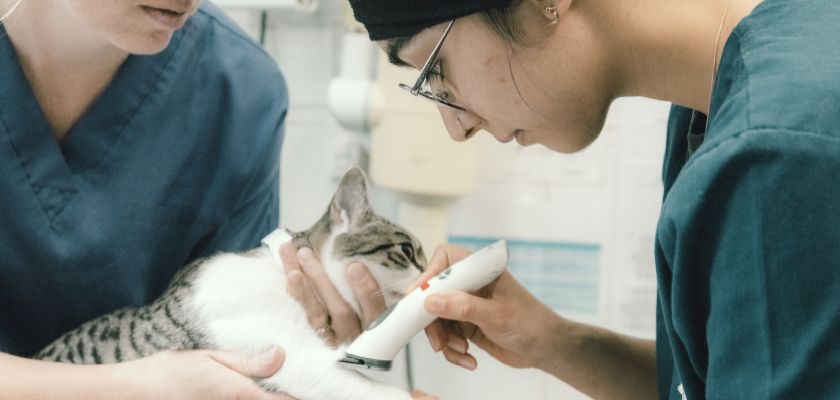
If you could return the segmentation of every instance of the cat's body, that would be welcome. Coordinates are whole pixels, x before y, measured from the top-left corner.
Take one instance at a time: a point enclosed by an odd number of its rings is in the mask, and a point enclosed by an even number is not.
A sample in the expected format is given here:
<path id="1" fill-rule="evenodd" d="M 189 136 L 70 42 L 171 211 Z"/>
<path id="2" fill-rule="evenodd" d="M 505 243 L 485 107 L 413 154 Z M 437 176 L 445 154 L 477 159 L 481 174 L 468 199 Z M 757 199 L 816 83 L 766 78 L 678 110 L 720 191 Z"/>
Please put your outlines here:
<path id="1" fill-rule="evenodd" d="M 199 348 L 259 352 L 273 346 L 282 346 L 287 356 L 278 374 L 259 382 L 266 388 L 287 393 L 302 400 L 342 400 L 411 399 L 406 392 L 373 382 L 354 372 L 341 367 L 337 362 L 343 355 L 343 349 L 330 348 L 308 323 L 308 319 L 300 304 L 285 292 L 286 283 L 283 268 L 268 247 L 264 246 L 244 253 L 223 254 L 195 262 L 181 271 L 164 294 L 152 304 L 140 308 L 124 309 L 88 322 L 57 340 L 36 355 L 40 359 L 77 363 L 114 363 L 144 357 L 165 350 L 183 350 Z M 367 205 L 363 176 L 360 170 L 351 170 L 345 177 L 326 215 L 311 229 L 288 238 L 297 246 L 311 246 L 319 255 L 328 274 L 343 297 L 358 311 L 358 305 L 350 290 L 346 277 L 346 267 L 349 262 L 362 261 L 367 265 L 381 287 L 387 303 L 396 301 L 398 292 L 417 278 L 425 263 L 419 243 L 400 228 L 372 214 Z"/>

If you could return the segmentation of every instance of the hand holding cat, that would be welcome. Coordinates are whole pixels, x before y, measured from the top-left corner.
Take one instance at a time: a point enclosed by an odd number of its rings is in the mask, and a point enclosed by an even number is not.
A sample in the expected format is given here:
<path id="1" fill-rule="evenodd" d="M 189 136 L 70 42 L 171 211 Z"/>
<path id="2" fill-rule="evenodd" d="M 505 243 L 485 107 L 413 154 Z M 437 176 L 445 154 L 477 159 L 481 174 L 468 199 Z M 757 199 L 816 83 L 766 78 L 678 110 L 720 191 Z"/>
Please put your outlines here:
<path id="1" fill-rule="evenodd" d="M 476 360 L 468 351 L 468 339 L 500 361 L 516 368 L 538 367 L 551 357 L 552 339 L 557 333 L 562 320 L 555 312 L 543 304 L 525 289 L 508 271 L 495 281 L 473 295 L 465 292 L 453 292 L 430 296 L 425 303 L 426 310 L 441 318 L 425 329 L 434 350 L 443 352 L 446 359 L 452 363 L 471 370 L 476 368 Z M 420 282 L 424 281 L 470 254 L 468 250 L 452 245 L 441 245 L 436 250 Z"/>
<path id="2" fill-rule="evenodd" d="M 352 341 L 374 320 L 385 310 L 385 302 L 373 277 L 363 265 L 355 263 L 348 267 L 348 276 L 351 287 L 361 307 L 361 320 L 355 313 L 352 308 L 341 296 L 329 278 L 320 262 L 309 248 L 298 249 L 287 243 L 280 247 L 281 257 L 287 277 L 287 292 L 302 304 L 309 318 L 309 324 L 333 345 Z"/>
<path id="3" fill-rule="evenodd" d="M 126 377 L 129 383 L 125 388 L 124 398 L 150 399 L 165 398 L 190 399 L 237 399 L 294 400 L 292 397 L 278 393 L 269 393 L 261 389 L 252 378 L 264 378 L 275 374 L 283 364 L 285 357 L 281 349 L 272 349 L 261 354 L 251 355 L 233 352 L 200 350 L 176 352 L 166 351 L 149 357 L 115 365 Z"/>

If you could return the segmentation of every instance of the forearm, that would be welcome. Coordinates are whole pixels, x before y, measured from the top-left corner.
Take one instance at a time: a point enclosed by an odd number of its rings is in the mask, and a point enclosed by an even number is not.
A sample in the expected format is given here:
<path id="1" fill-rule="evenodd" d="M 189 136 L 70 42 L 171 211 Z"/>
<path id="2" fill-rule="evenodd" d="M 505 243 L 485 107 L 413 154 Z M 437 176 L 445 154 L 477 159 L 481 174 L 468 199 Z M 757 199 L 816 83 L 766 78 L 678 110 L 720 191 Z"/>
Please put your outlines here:
<path id="1" fill-rule="evenodd" d="M 562 319 L 558 319 L 551 329 L 550 355 L 537 366 L 595 399 L 653 400 L 658 398 L 655 345 L 654 341 L 634 338 L 596 327 Z"/>
<path id="2" fill-rule="evenodd" d="M 91 399 L 126 398 L 126 379 L 120 375 L 120 370 L 112 365 L 75 365 L 47 362 L 27 359 L 0 353 L 0 400 L 13 399 L 51 399 L 55 398 L 70 399 Z"/>

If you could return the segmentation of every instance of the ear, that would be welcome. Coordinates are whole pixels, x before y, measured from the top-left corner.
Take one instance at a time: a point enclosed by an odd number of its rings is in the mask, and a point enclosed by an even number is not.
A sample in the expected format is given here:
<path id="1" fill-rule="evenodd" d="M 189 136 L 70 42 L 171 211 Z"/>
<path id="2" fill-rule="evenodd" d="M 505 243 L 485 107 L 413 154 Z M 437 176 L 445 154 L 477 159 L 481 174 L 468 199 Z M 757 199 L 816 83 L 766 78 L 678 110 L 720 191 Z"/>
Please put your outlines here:
<path id="1" fill-rule="evenodd" d="M 528 0 L 528 3 L 538 11 L 549 25 L 553 25 L 560 21 L 567 13 L 572 4 L 573 0 Z"/>
<path id="2" fill-rule="evenodd" d="M 367 192 L 366 176 L 359 166 L 352 166 L 344 175 L 340 182 L 331 204 L 329 212 L 331 221 L 334 225 L 344 225 L 348 227 L 356 227 L 370 210 Z"/>

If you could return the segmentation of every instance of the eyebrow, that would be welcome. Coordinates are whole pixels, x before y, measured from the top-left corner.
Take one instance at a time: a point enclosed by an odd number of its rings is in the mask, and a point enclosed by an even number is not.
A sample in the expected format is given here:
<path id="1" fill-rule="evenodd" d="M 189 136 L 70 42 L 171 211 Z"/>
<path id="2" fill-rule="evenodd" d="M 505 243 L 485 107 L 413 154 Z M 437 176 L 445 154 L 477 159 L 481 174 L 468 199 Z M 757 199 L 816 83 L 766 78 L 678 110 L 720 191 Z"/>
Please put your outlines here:
<path id="1" fill-rule="evenodd" d="M 399 53 L 406 47 L 414 41 L 416 34 L 411 36 L 405 36 L 392 39 L 387 42 L 387 51 L 389 62 L 394 65 L 404 68 L 414 68 L 399 57 Z"/>

